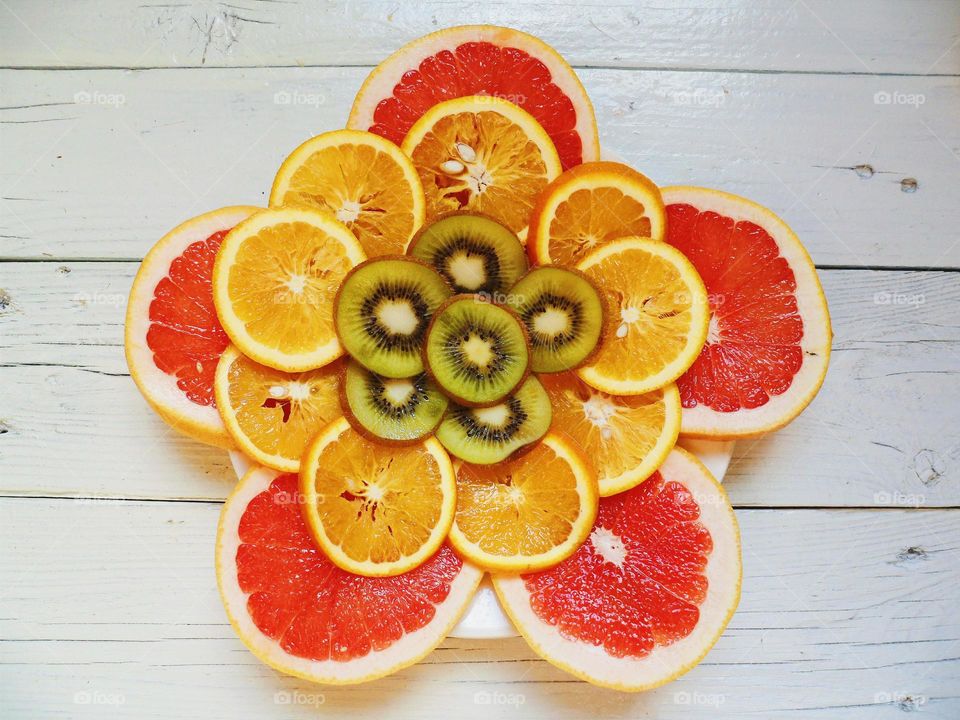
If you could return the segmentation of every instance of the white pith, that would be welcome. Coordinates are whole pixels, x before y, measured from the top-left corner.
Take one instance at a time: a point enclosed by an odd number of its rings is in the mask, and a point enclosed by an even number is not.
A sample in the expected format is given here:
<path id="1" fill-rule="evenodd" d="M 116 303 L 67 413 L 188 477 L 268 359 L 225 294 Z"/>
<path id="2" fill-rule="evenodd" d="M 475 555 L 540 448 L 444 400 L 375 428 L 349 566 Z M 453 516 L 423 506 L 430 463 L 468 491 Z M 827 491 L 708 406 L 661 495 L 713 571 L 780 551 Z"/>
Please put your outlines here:
<path id="1" fill-rule="evenodd" d="M 470 254 L 466 252 L 459 252 L 448 260 L 447 269 L 448 273 L 458 285 L 468 290 L 475 290 L 481 287 L 486 281 L 485 263 L 482 256 Z"/>
<path id="2" fill-rule="evenodd" d="M 382 301 L 376 310 L 377 318 L 381 326 L 390 333 L 397 335 L 410 335 L 417 329 L 419 322 L 415 311 L 410 302 L 405 300 Z"/>
<path id="3" fill-rule="evenodd" d="M 639 659 L 613 657 L 602 648 L 565 637 L 553 626 L 543 621 L 533 610 L 522 577 L 514 575 L 493 576 L 493 583 L 504 609 L 535 651 L 553 664 L 583 679 L 599 685 L 630 691 L 646 690 L 662 685 L 696 665 L 715 643 L 724 630 L 738 603 L 742 570 L 739 531 L 733 511 L 723 490 L 700 462 L 686 451 L 674 449 L 659 471 L 666 480 L 680 482 L 690 491 L 700 508 L 700 520 L 709 530 L 713 540 L 713 548 L 705 570 L 709 591 L 700 608 L 700 620 L 689 635 L 668 645 L 657 645 L 649 655 Z M 616 560 L 617 547 L 609 532 L 596 535 L 599 543 L 606 546 L 601 552 L 607 561 L 607 553 Z"/>
<path id="4" fill-rule="evenodd" d="M 259 659 L 279 671 L 315 682 L 338 684 L 362 682 L 386 675 L 415 663 L 437 646 L 455 624 L 467 606 L 483 574 L 481 570 L 466 562 L 452 583 L 448 596 L 436 609 L 436 615 L 429 624 L 403 637 L 385 650 L 373 651 L 361 658 L 346 662 L 309 660 L 291 655 L 282 649 L 278 642 L 261 632 L 247 612 L 248 595 L 241 590 L 237 576 L 236 556 L 239 545 L 239 523 L 244 511 L 251 500 L 266 489 L 279 473 L 256 466 L 244 476 L 224 505 L 217 534 L 216 558 L 218 585 L 228 618 L 242 641 Z"/>
<path id="5" fill-rule="evenodd" d="M 662 188 L 664 204 L 689 204 L 701 211 L 712 211 L 738 222 L 747 221 L 760 226 L 770 234 L 793 271 L 797 285 L 796 294 L 798 310 L 803 322 L 803 336 L 800 346 L 803 353 L 803 361 L 788 390 L 780 395 L 771 396 L 768 402 L 760 407 L 723 413 L 702 405 L 683 409 L 681 434 L 697 437 L 748 437 L 778 429 L 798 415 L 815 396 L 823 380 L 829 360 L 832 336 L 828 310 L 816 270 L 807 252 L 791 229 L 769 210 L 744 198 L 704 188 L 677 186 Z M 715 328 L 713 343 L 719 339 L 719 324 L 711 323 Z"/>
<path id="6" fill-rule="evenodd" d="M 224 425 L 216 407 L 199 405 L 189 400 L 178 386 L 176 377 L 161 371 L 154 362 L 153 353 L 147 343 L 147 334 L 150 327 L 149 310 L 157 284 L 167 276 L 171 262 L 180 255 L 192 244 L 206 239 L 216 232 L 230 229 L 261 209 L 247 206 L 235 206 L 220 209 L 183 223 L 161 239 L 144 258 L 131 289 L 126 318 L 125 349 L 132 376 L 148 402 L 162 412 L 174 414 L 168 421 L 183 420 L 182 430 L 189 431 L 191 425 L 197 426 L 202 432 L 222 436 L 225 445 L 231 445 Z"/>

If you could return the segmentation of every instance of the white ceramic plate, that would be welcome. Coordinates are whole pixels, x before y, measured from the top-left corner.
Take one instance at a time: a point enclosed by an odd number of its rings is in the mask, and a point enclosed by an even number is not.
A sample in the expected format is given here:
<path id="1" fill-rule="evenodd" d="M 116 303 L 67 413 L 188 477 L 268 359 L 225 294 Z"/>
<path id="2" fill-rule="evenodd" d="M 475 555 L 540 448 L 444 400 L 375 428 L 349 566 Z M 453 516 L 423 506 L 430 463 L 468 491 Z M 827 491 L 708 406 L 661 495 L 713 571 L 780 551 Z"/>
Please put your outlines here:
<path id="1" fill-rule="evenodd" d="M 457 626 L 450 633 L 450 637 L 473 639 L 481 638 L 486 639 L 516 637 L 518 633 L 502 610 L 488 577 L 485 577 L 465 614 Z M 718 480 L 722 481 L 732 457 L 734 442 L 718 442 L 695 440 L 685 440 L 680 443 L 700 458 Z M 242 477 L 254 463 L 246 456 L 238 451 L 230 451 L 230 460 L 238 477 Z"/>

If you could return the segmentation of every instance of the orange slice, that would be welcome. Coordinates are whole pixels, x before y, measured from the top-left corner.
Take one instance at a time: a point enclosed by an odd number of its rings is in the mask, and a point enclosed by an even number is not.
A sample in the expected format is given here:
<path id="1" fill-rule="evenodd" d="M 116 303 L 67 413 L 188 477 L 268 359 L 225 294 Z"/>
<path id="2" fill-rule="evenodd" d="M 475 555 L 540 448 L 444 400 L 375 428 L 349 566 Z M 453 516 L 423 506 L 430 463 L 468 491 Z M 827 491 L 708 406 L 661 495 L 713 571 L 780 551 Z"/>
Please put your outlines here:
<path id="1" fill-rule="evenodd" d="M 457 473 L 457 509 L 449 540 L 464 557 L 486 569 L 512 573 L 548 568 L 570 556 L 586 538 L 596 517 L 598 498 L 596 474 L 587 459 L 573 442 L 559 434 L 551 433 L 530 450 L 513 459 L 493 465 L 458 464 Z"/>
<path id="2" fill-rule="evenodd" d="M 354 130 L 338 130 L 316 136 L 300 145 L 282 164 L 274 181 L 270 197 L 270 207 L 291 206 L 314 208 L 330 215 L 347 225 L 360 242 L 368 256 L 403 253 L 408 242 L 424 221 L 424 197 L 421 182 L 414 166 L 395 144 L 375 134 Z"/>
<path id="3" fill-rule="evenodd" d="M 338 361 L 319 369 L 297 373 L 286 373 L 257 363 L 230 346 L 223 354 L 218 365 L 214 384 L 217 406 L 228 431 L 239 448 L 245 453 L 267 467 L 288 472 L 298 472 L 304 449 L 313 436 L 331 421 L 340 416 L 339 389 L 342 366 Z"/>
<path id="4" fill-rule="evenodd" d="M 604 335 L 601 347 L 590 364 L 577 370 L 580 377 L 592 387 L 615 395 L 638 395 L 660 388 L 676 380 L 695 360 L 707 337 L 709 309 L 704 285 L 693 265 L 676 249 L 665 243 L 644 238 L 625 238 L 606 245 L 587 256 L 578 267 L 600 288 L 607 306 Z"/>
<path id="5" fill-rule="evenodd" d="M 485 213 L 508 227 L 523 240 L 536 197 L 561 171 L 560 159 L 550 137 L 533 116 L 506 100 L 489 96 L 465 96 L 437 104 L 424 113 L 408 132 L 401 148 L 412 160 L 423 183 L 429 219 L 446 212 L 467 209 Z"/>
<path id="6" fill-rule="evenodd" d="M 608 496 L 628 490 L 646 479 L 661 465 L 675 444 L 680 430 L 681 414 L 680 397 L 675 383 L 639 396 L 615 396 L 591 388 L 572 372 L 539 376 L 550 397 L 553 411 L 552 428 L 573 437 L 597 467 L 600 496 Z"/>
<path id="7" fill-rule="evenodd" d="M 566 171 L 541 193 L 530 221 L 528 251 L 534 263 L 543 264 L 552 263 L 573 265 L 583 260 L 588 253 L 614 240 L 627 236 L 649 237 L 656 240 L 663 240 L 666 225 L 664 205 L 660 191 L 651 180 L 628 166 L 618 162 L 598 161 L 583 164 Z"/>
<path id="8" fill-rule="evenodd" d="M 320 432 L 307 449 L 300 472 L 300 484 L 307 521 L 320 548 L 340 568 L 363 576 L 393 576 L 409 571 L 423 563 L 438 550 L 449 530 L 454 514 L 456 485 L 450 457 L 436 439 L 431 438 L 414 445 L 399 447 L 372 443 L 352 428 L 342 416 Z"/>
<path id="9" fill-rule="evenodd" d="M 223 241 L 213 269 L 213 292 L 217 315 L 231 341 L 244 354 L 261 363 L 280 370 L 295 372 L 321 367 L 344 353 L 334 329 L 333 300 L 342 280 L 350 269 L 366 258 L 362 247 L 345 225 L 318 211 L 299 208 L 279 208 L 258 213 L 234 228 Z"/>

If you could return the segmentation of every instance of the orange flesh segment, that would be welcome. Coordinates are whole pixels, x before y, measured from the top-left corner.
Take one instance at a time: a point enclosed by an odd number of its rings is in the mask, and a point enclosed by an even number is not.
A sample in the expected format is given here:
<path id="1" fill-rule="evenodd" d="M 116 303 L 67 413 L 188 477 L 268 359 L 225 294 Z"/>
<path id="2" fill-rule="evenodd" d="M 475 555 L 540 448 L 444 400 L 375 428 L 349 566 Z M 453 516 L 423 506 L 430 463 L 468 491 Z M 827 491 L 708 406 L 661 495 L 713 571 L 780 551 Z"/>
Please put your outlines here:
<path id="1" fill-rule="evenodd" d="M 576 265 L 593 249 L 610 241 L 627 236 L 651 237 L 651 222 L 648 216 L 649 210 L 638 200 L 613 187 L 599 187 L 595 189 L 581 189 L 575 191 L 559 205 L 549 227 L 551 262 L 562 265 Z"/>

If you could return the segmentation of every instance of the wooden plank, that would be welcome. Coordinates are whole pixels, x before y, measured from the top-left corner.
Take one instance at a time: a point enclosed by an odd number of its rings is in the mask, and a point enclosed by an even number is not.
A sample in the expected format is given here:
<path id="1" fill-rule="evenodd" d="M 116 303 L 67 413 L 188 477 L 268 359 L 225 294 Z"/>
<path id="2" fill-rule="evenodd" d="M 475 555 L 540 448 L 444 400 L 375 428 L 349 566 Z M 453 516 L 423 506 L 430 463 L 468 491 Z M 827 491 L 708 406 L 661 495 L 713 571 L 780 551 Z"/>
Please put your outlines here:
<path id="1" fill-rule="evenodd" d="M 960 475 L 960 328 L 955 311 L 960 299 L 960 273 L 827 270 L 821 272 L 833 315 L 836 348 L 824 388 L 810 408 L 792 425 L 767 439 L 740 442 L 726 482 L 734 502 L 741 506 L 960 506 L 956 480 Z M 145 405 L 128 376 L 122 351 L 124 303 L 138 264 L 93 262 L 0 263 L 0 284 L 7 306 L 0 311 L 0 388 L 0 494 L 222 499 L 234 480 L 223 453 L 174 435 Z"/>
<path id="2" fill-rule="evenodd" d="M 960 114 L 960 78 L 836 76 L 591 70 L 581 73 L 596 104 L 603 145 L 662 184 L 701 184 L 743 194 L 776 210 L 794 227 L 819 264 L 882 266 L 960 267 L 954 191 L 960 182 L 960 126 L 951 120 Z M 0 71 L 6 109 L 0 111 L 5 161 L 0 171 L 0 258 L 139 258 L 160 235 L 186 217 L 224 204 L 265 204 L 275 170 L 288 152 L 311 134 L 342 126 L 363 73 L 361 68 L 249 69 L 122 71 Z M 875 105 L 875 93 L 892 93 L 890 101 L 924 103 Z M 902 192 L 901 180 L 915 178 L 914 192 Z M 923 244 L 905 240 L 923 236 Z"/>
<path id="3" fill-rule="evenodd" d="M 122 0 L 77 0 L 51 7 L 29 0 L 7 0 L 0 9 L 0 66 L 16 67 L 113 66 L 125 67 L 309 65 L 374 65 L 405 42 L 441 28 L 474 21 L 517 27 L 540 36 L 578 66 L 598 66 L 888 73 L 957 72 L 960 51 L 956 44 L 960 8 L 950 0 L 848 0 L 842 3 L 819 0 L 791 3 L 774 0 L 702 0 L 664 3 L 546 2 L 539 0 L 485 3 L 464 16 L 462 3 L 432 0 L 410 3 L 381 0 L 359 3 L 249 0 L 237 3 L 192 1 L 131 4 Z"/>
<path id="4" fill-rule="evenodd" d="M 128 717 L 221 717 L 226 707 L 233 718 L 314 717 L 320 704 L 322 712 L 361 718 L 383 717 L 385 697 L 393 717 L 448 718 L 451 706 L 470 719 L 506 716 L 579 718 L 588 705 L 597 717 L 711 717 L 898 718 L 905 709 L 920 709 L 931 717 L 952 718 L 958 710 L 960 623 L 952 590 L 959 581 L 960 511 L 739 511 L 746 552 L 742 603 L 727 632 L 701 665 L 673 684 L 636 696 L 601 690 L 578 681 L 536 658 L 520 638 L 502 641 L 449 640 L 421 664 L 365 688 L 330 688 L 301 682 L 270 671 L 247 652 L 226 623 L 215 586 L 212 551 L 219 504 L 0 499 L 0 535 L 9 551 L 0 556 L 0 620 L 3 703 L 6 717 L 103 717 L 112 711 Z"/>

